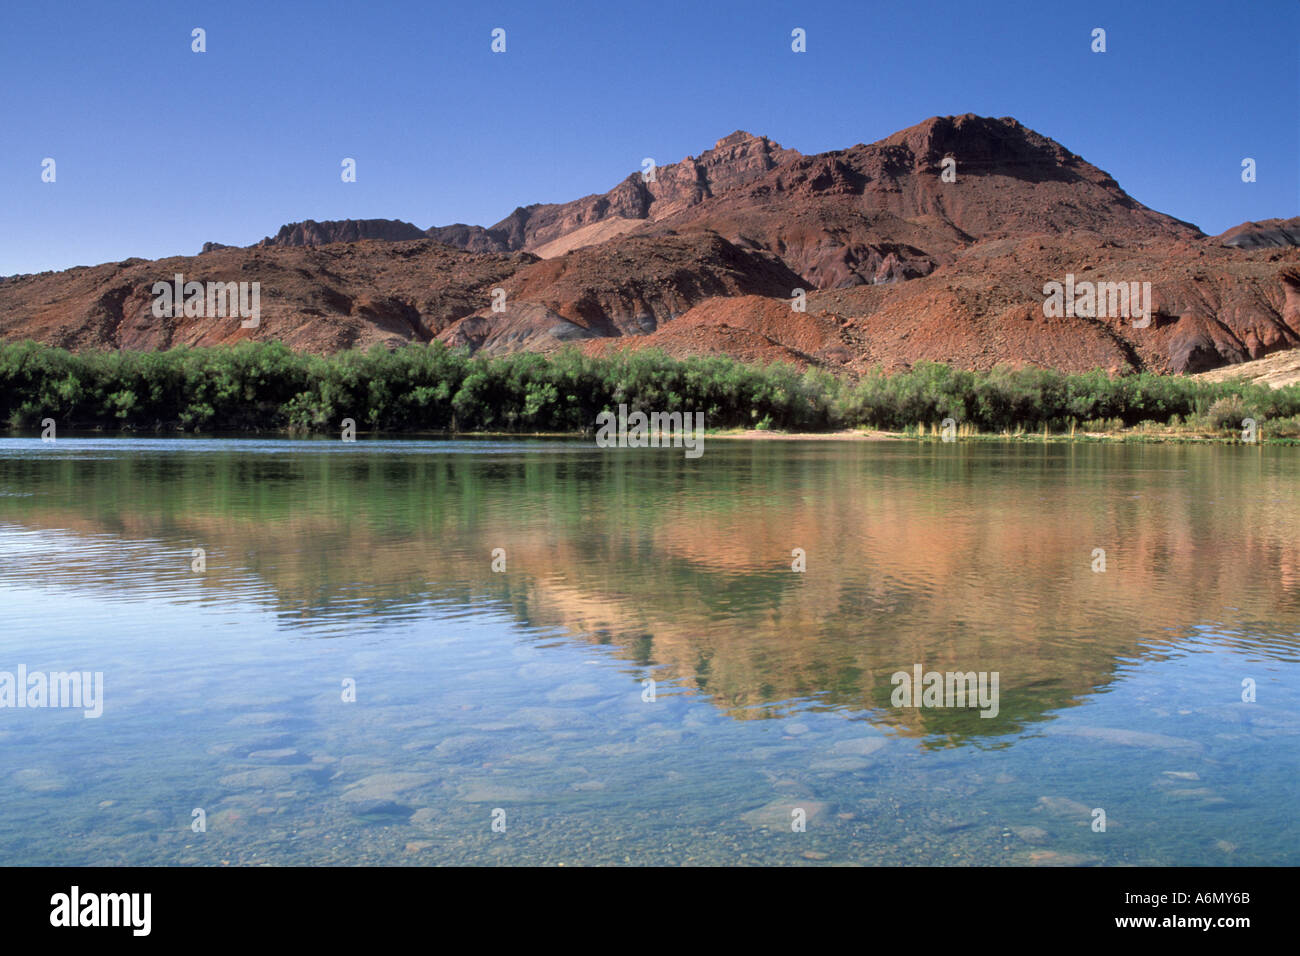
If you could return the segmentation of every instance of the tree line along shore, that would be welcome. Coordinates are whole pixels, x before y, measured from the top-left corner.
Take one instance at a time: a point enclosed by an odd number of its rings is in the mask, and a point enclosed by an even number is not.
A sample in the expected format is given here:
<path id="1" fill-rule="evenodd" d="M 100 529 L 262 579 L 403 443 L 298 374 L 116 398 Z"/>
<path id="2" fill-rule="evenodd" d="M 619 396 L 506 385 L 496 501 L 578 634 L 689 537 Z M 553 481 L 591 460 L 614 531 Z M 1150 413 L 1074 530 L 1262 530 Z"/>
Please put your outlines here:
<path id="1" fill-rule="evenodd" d="M 75 352 L 28 342 L 0 344 L 0 419 L 12 432 L 34 431 L 51 418 L 61 431 L 337 433 L 348 418 L 359 432 L 592 433 L 599 413 L 622 405 L 646 411 L 703 412 L 709 431 L 746 430 L 823 433 L 868 429 L 923 436 L 1085 436 L 1098 434 L 1229 439 L 1244 434 L 1249 420 L 1265 440 L 1300 441 L 1300 385 L 1280 387 L 1145 373 L 1112 376 L 1101 369 L 1077 375 L 1039 368 L 966 371 L 931 362 L 890 375 L 876 369 L 855 379 L 778 363 L 761 367 L 718 356 L 675 358 L 656 351 L 628 351 L 593 357 L 571 349 L 553 354 L 473 355 L 435 343 L 317 356 L 293 352 L 281 344 L 244 342 L 230 347 L 180 348 L 157 352 Z"/>

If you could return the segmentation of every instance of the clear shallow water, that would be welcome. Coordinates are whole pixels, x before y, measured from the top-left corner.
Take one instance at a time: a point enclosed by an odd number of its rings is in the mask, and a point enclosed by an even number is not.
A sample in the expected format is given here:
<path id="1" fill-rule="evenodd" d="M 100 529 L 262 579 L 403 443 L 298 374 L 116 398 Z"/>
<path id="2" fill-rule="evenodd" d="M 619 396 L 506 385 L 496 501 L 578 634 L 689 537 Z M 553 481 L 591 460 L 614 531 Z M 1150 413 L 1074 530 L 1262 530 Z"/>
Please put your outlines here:
<path id="1" fill-rule="evenodd" d="M 103 671 L 104 716 L 59 709 L 0 709 L 0 863 L 435 863 L 1300 864 L 1300 491 L 1295 450 L 1281 448 L 712 441 L 694 462 L 675 450 L 603 450 L 572 442 L 361 442 L 60 439 L 0 441 L 0 671 Z M 999 672 L 999 712 L 891 706 L 892 673 L 923 669 Z M 791 572 L 792 548 L 807 552 L 807 572 Z M 207 832 L 191 832 L 192 809 L 205 809 Z M 206 572 L 192 572 L 192 548 L 206 550 Z M 492 572 L 492 549 L 505 548 L 506 571 Z M 807 816 L 807 832 L 790 832 L 795 807 Z M 1092 572 L 1094 548 L 1106 549 L 1106 572 Z M 1106 810 L 1106 832 L 1092 831 L 1093 808 Z M 356 702 L 341 701 L 343 680 L 356 680 Z M 1241 702 L 1243 679 L 1255 681 L 1257 701 Z M 492 832 L 493 809 L 505 810 L 505 832 Z"/>

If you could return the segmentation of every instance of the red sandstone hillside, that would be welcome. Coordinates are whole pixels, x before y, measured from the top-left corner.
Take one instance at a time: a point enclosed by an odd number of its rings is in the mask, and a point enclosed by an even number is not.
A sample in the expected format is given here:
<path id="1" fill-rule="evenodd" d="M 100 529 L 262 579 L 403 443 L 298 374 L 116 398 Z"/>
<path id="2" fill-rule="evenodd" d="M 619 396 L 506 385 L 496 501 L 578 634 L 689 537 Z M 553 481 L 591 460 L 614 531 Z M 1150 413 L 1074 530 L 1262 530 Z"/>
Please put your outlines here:
<path id="1" fill-rule="evenodd" d="M 988 369 L 1000 364 L 1030 364 L 1080 372 L 1098 367 L 1113 371 L 1196 372 L 1300 346 L 1300 249 L 1235 253 L 1198 243 L 1114 243 L 1095 235 L 1081 243 L 1069 238 L 1040 236 L 975 244 L 929 276 L 902 283 L 817 292 L 808 297 L 806 314 L 791 313 L 788 301 L 721 299 L 707 301 L 651 335 L 586 344 L 589 353 L 614 348 L 658 348 L 675 355 L 726 354 L 756 362 L 777 360 L 861 372 L 878 365 L 896 371 L 922 360 L 940 361 L 966 368 Z M 1092 282 L 1126 282 L 1136 275 L 1152 283 L 1153 317 L 1149 328 L 1135 328 L 1130 318 L 1044 317 L 1042 277 L 1063 277 L 1067 271 Z"/>
<path id="2" fill-rule="evenodd" d="M 1132 200 L 1107 173 L 1015 121 L 969 116 L 934 118 L 874 143 L 808 157 L 747 133 L 735 132 L 698 156 L 658 167 L 652 183 L 635 173 L 609 191 L 567 203 L 524 207 L 491 228 L 459 225 L 424 230 L 396 219 L 293 223 L 251 248 L 207 244 L 202 256 L 139 260 L 0 280 L 0 336 L 79 348 L 155 348 L 272 338 L 311 352 L 434 338 L 485 352 L 547 351 L 581 340 L 584 350 L 660 347 L 676 354 L 721 353 L 758 361 L 777 359 L 856 372 L 877 364 L 894 369 L 928 358 L 968 367 L 1031 363 L 1071 369 L 1198 371 L 1300 346 L 1300 219 L 1246 223 L 1216 238 Z M 151 286 L 180 272 L 187 280 L 260 282 L 262 319 L 256 330 L 227 318 L 153 318 Z M 1151 282 L 1155 320 L 1143 330 L 1123 318 L 1044 318 L 1042 285 L 1070 273 L 1082 281 Z M 792 311 L 789 298 L 797 287 L 808 291 L 807 312 Z M 946 157 L 956 161 L 956 182 L 941 177 Z M 493 289 L 506 308 L 492 310 Z"/>

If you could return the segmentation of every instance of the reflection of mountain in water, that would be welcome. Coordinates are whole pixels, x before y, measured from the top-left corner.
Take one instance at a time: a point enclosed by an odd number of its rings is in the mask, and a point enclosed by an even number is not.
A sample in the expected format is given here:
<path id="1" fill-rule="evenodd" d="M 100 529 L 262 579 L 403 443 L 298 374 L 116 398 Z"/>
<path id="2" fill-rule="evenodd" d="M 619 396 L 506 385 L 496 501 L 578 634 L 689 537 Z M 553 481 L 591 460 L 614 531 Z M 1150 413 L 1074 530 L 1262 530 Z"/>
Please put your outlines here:
<path id="1" fill-rule="evenodd" d="M 180 453 L 68 454 L 0 459 L 0 522 L 33 530 L 53 553 L 38 580 L 105 590 L 107 600 L 194 595 L 189 549 L 205 547 L 209 566 L 197 591 L 205 601 L 255 600 L 271 607 L 286 627 L 346 630 L 382 621 L 430 619 L 454 628 L 454 616 L 505 608 L 526 626 L 610 647 L 636 673 L 701 691 L 736 718 L 766 717 L 806 708 L 841 708 L 940 744 L 1006 734 L 1108 686 L 1125 662 L 1172 649 L 1188 628 L 1219 622 L 1290 621 L 1282 645 L 1292 648 L 1300 613 L 1300 497 L 1281 451 L 1175 447 L 715 443 L 698 463 L 652 452 L 604 453 L 560 443 L 449 455 L 430 445 L 285 446 L 278 454 L 243 453 L 236 443 L 186 443 Z M 919 663 L 928 671 L 999 671 L 1000 713 L 986 720 L 977 711 L 896 709 L 890 706 L 891 674 Z M 0 546 L 0 580 L 32 577 L 33 555 Z M 807 551 L 807 572 L 790 571 L 793 548 Z M 507 572 L 492 573 L 490 551 L 507 552 Z M 1106 549 L 1107 572 L 1092 572 L 1093 548 Z M 55 528 L 75 536 L 61 548 Z"/>

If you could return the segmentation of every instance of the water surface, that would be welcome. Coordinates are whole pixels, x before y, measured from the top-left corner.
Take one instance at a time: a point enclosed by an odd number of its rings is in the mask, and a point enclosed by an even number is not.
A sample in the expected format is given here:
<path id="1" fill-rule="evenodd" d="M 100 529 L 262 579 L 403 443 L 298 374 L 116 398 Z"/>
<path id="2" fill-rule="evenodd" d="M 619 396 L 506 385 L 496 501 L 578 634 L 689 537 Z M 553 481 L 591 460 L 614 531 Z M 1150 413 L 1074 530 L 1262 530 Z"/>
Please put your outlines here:
<path id="1" fill-rule="evenodd" d="M 309 441 L 68 439 L 0 441 L 0 671 L 102 671 L 105 689 L 101 718 L 66 709 L 0 709 L 0 864 L 854 863 L 859 864 L 1299 864 L 1300 703 L 1300 500 L 1295 449 L 1274 447 L 709 441 L 696 461 L 675 450 L 599 449 L 572 441 Z M 998 716 L 967 708 L 895 708 L 891 674 L 924 670 L 998 672 Z M 203 808 L 207 832 L 192 831 L 193 809 Z"/>

